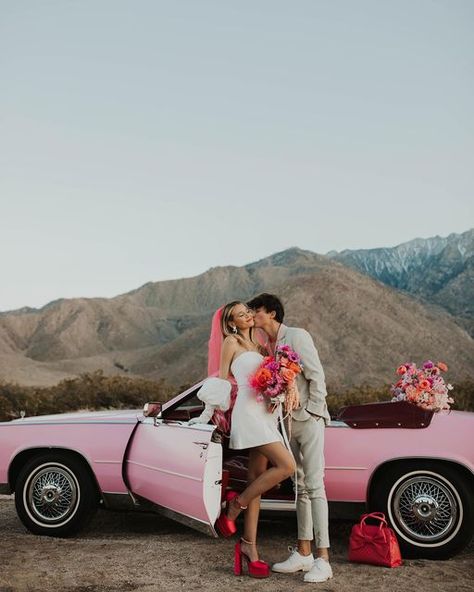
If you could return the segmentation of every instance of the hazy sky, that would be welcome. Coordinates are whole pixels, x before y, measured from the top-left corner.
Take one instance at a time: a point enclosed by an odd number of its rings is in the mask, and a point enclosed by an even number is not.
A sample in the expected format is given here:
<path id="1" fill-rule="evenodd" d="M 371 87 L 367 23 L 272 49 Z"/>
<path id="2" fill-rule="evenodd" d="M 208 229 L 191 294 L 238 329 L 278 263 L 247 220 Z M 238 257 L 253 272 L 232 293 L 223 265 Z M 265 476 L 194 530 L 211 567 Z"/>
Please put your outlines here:
<path id="1" fill-rule="evenodd" d="M 196 275 L 216 265 L 242 265 L 294 245 L 318 252 L 395 245 L 410 239 L 465 231 L 474 225 L 474 82 L 474 2 L 470 0 L 365 0 L 251 1 L 59 0 L 0 0 L 0 310 L 42 305 L 58 297 L 117 295 L 151 281 Z"/>

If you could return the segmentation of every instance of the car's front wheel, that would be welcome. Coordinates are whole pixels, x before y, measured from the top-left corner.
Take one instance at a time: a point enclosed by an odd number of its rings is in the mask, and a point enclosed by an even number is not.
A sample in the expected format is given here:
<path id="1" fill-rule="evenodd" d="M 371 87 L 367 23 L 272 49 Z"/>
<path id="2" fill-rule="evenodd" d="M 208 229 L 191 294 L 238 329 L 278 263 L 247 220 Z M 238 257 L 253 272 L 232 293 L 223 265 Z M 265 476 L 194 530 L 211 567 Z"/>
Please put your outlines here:
<path id="1" fill-rule="evenodd" d="M 66 453 L 53 451 L 36 456 L 29 460 L 21 470 L 16 481 L 15 494 L 15 502 L 18 515 L 25 526 L 34 534 L 62 537 L 70 536 L 78 532 L 89 520 L 97 508 L 97 489 L 88 469 L 80 459 Z"/>
<path id="2" fill-rule="evenodd" d="M 458 552 L 468 544 L 473 534 L 474 522 L 474 503 L 468 480 L 461 472 L 453 467 L 440 463 L 427 461 L 422 464 L 410 462 L 396 465 L 385 470 L 374 483 L 374 490 L 371 499 L 371 508 L 385 513 L 398 538 L 403 556 L 442 559 L 450 557 Z"/>

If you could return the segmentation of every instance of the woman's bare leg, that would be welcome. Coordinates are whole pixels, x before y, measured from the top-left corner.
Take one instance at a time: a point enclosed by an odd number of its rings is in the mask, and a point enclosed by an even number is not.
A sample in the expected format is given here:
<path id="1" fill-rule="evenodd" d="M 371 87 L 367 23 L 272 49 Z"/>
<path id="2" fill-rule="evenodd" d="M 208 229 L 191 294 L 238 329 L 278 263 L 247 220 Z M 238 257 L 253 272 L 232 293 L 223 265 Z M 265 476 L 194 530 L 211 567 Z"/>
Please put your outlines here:
<path id="1" fill-rule="evenodd" d="M 269 468 L 250 484 L 239 496 L 240 505 L 245 506 L 255 497 L 259 496 L 294 474 L 296 467 L 294 459 L 292 455 L 284 446 L 281 442 L 275 442 L 257 447 L 257 450 L 266 457 L 272 466 Z"/>
<path id="2" fill-rule="evenodd" d="M 247 506 L 252 500 L 292 475 L 295 471 L 296 467 L 293 457 L 289 451 L 285 448 L 281 442 L 276 442 L 256 447 L 255 449 L 268 459 L 272 466 L 266 470 L 247 486 L 247 487 L 230 506 L 228 515 L 230 519 L 235 519 L 241 511 L 240 506 Z"/>
<path id="3" fill-rule="evenodd" d="M 260 508 L 260 495 L 248 502 L 248 506 L 244 516 L 244 526 L 243 539 L 256 543 L 258 523 Z M 248 471 L 248 485 L 254 481 L 267 470 L 268 460 L 258 449 L 254 448 L 249 450 Z M 242 551 L 247 554 L 251 561 L 257 561 L 259 557 L 256 545 L 249 545 L 242 541 Z"/>

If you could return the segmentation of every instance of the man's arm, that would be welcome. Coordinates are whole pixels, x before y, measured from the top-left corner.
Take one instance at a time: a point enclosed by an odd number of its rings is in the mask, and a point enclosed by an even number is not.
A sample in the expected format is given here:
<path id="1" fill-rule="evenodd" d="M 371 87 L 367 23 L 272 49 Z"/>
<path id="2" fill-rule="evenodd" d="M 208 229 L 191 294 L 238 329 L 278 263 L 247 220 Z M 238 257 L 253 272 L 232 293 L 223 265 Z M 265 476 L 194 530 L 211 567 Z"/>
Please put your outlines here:
<path id="1" fill-rule="evenodd" d="M 303 375 L 309 383 L 309 396 L 306 405 L 306 410 L 313 415 L 323 416 L 327 413 L 325 401 L 327 394 L 324 371 L 320 361 L 318 352 L 311 336 L 305 329 L 298 329 L 294 337 L 294 349 L 300 355 L 303 368 Z"/>

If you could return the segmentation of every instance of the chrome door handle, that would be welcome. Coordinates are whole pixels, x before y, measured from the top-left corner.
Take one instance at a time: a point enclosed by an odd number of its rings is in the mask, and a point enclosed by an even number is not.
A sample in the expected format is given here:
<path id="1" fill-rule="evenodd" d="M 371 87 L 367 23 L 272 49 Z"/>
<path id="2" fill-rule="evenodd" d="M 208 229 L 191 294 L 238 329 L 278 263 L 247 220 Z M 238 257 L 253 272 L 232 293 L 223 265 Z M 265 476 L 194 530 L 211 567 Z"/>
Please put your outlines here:
<path id="1" fill-rule="evenodd" d="M 205 450 L 208 448 L 208 443 L 206 442 L 193 442 L 193 444 L 200 446 Z"/>

